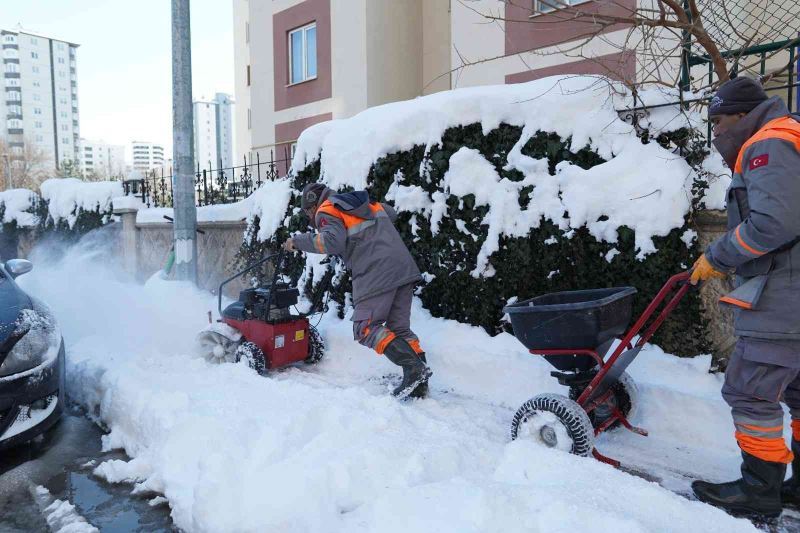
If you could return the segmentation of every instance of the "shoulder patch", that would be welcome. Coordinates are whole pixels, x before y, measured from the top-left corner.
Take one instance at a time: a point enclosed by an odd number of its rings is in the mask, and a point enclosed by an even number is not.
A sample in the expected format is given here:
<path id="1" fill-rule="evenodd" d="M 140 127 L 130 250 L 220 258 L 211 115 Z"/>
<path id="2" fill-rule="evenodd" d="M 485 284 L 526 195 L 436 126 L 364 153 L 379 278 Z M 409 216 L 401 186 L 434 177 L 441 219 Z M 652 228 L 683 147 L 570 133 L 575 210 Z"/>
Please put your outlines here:
<path id="1" fill-rule="evenodd" d="M 319 226 L 321 230 L 321 228 L 323 228 L 328 225 L 329 222 L 328 221 L 326 217 L 321 217 Z"/>
<path id="2" fill-rule="evenodd" d="M 769 154 L 761 154 L 750 159 L 749 166 L 749 170 L 755 170 L 762 167 L 769 165 Z"/>

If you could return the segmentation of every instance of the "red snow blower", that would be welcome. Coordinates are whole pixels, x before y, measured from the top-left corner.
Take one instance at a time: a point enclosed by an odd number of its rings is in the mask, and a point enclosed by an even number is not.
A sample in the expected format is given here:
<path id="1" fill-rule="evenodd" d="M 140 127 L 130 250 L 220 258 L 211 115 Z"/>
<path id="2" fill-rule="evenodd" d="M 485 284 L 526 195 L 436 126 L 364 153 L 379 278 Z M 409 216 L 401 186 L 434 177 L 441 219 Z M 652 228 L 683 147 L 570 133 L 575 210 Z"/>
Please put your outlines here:
<path id="1" fill-rule="evenodd" d="M 548 294 L 506 306 L 503 311 L 509 315 L 515 335 L 533 354 L 543 356 L 557 370 L 550 373 L 563 385 L 569 387 L 569 397 L 556 394 L 541 394 L 530 399 L 517 410 L 511 426 L 511 439 L 531 438 L 547 446 L 584 456 L 591 454 L 599 460 L 618 467 L 619 462 L 602 455 L 594 447 L 595 437 L 607 430 L 621 426 L 640 435 L 647 436 L 647 432 L 630 424 L 637 402 L 637 390 L 634 382 L 625 371 L 689 290 L 689 273 L 681 273 L 670 278 L 631 328 L 625 332 L 631 320 L 633 298 L 637 290 L 632 287 L 571 291 Z M 621 335 L 619 343 L 607 359 L 602 358 Z M 653 317 L 665 301 L 663 308 L 657 316 Z"/>
<path id="2" fill-rule="evenodd" d="M 298 303 L 299 290 L 277 280 L 283 261 L 283 251 L 263 258 L 222 282 L 218 294 L 218 309 L 221 319 L 199 333 L 197 340 L 200 353 L 207 361 L 216 363 L 245 361 L 260 374 L 282 367 L 301 362 L 308 364 L 317 363 L 323 356 L 324 346 L 316 329 L 309 323 L 308 314 L 292 313 L 290 309 Z M 276 258 L 271 285 L 247 289 L 239 292 L 239 299 L 222 310 L 222 292 L 224 287 L 234 279 Z"/>

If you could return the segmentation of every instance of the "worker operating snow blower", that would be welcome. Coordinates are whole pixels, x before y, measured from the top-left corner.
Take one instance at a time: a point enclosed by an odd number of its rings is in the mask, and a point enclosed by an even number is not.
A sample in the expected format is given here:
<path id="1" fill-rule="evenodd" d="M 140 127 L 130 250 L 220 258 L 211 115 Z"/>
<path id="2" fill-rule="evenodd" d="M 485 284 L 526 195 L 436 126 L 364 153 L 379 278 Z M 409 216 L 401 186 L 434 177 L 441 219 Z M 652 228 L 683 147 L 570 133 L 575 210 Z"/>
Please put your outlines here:
<path id="1" fill-rule="evenodd" d="M 352 317 L 355 340 L 383 355 L 403 369 L 403 380 L 392 393 L 399 398 L 411 397 L 420 398 L 427 396 L 427 381 L 432 374 L 419 340 L 410 327 L 410 314 L 414 288 L 421 278 L 420 272 L 393 223 L 396 218 L 395 210 L 387 204 L 370 201 L 367 191 L 361 191 L 337 194 L 322 184 L 314 183 L 306 186 L 302 192 L 301 207 L 317 232 L 294 235 L 284 245 L 284 249 L 340 256 L 352 274 L 354 311 Z"/>
<path id="2" fill-rule="evenodd" d="M 692 275 L 693 283 L 735 272 L 737 289 L 720 300 L 735 309 L 735 332 L 739 339 L 728 364 L 722 394 L 732 411 L 736 438 L 742 453 L 741 479 L 726 483 L 694 482 L 693 489 L 699 499 L 729 511 L 773 517 L 781 513 L 783 503 L 800 504 L 800 237 L 800 123 L 778 96 L 769 99 L 758 81 L 737 77 L 723 84 L 710 104 L 709 115 L 714 125 L 715 145 L 734 174 L 727 200 L 729 231 L 711 244 L 695 265 Z M 792 418 L 792 443 L 790 452 L 783 438 L 783 413 L 780 400 L 788 404 Z M 792 479 L 783 483 L 788 463 L 792 465 Z"/>

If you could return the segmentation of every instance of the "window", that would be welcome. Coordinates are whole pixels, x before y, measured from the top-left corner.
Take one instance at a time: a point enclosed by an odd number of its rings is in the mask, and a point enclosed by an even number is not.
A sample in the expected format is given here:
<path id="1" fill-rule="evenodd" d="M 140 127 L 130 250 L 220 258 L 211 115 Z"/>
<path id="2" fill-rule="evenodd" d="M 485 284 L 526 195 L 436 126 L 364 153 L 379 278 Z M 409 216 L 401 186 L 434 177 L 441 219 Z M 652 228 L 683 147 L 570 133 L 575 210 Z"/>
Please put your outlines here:
<path id="1" fill-rule="evenodd" d="M 7 35 L 4 37 L 4 41 L 7 43 L 13 43 L 14 41 L 14 37 L 11 35 Z"/>
<path id="2" fill-rule="evenodd" d="M 247 125 L 248 129 L 251 129 L 252 125 L 251 120 L 251 110 L 249 107 L 247 110 Z"/>
<path id="3" fill-rule="evenodd" d="M 297 143 L 295 142 L 290 145 L 290 149 L 291 157 L 294 158 L 296 151 L 297 147 Z"/>
<path id="4" fill-rule="evenodd" d="M 33 87 L 40 87 L 40 83 L 39 81 L 35 81 L 32 83 Z"/>
<path id="5" fill-rule="evenodd" d="M 250 42 L 250 29 L 249 22 L 245 22 L 245 42 L 248 43 Z"/>
<path id="6" fill-rule="evenodd" d="M 35 125 L 36 128 L 41 128 L 43 127 L 43 123 L 40 121 L 35 121 L 34 125 Z"/>
<path id="7" fill-rule="evenodd" d="M 14 91 L 12 92 L 8 92 L 6 98 L 10 101 L 19 101 L 21 100 L 21 96 L 19 92 Z"/>
<path id="8" fill-rule="evenodd" d="M 585 2 L 588 0 L 534 0 L 533 3 L 534 12 L 532 16 L 548 13 L 571 6 L 580 4 Z"/>
<path id="9" fill-rule="evenodd" d="M 18 64 L 14 63 L 7 63 L 5 66 L 5 71 L 9 73 L 17 73 L 19 72 L 19 68 Z"/>
<path id="10" fill-rule="evenodd" d="M 6 80 L 6 85 L 10 87 L 15 87 L 19 86 L 19 80 L 11 78 Z"/>
<path id="11" fill-rule="evenodd" d="M 38 59 L 38 57 L 39 57 L 37 52 L 31 52 L 31 57 L 34 59 Z"/>
<path id="12" fill-rule="evenodd" d="M 39 67 L 37 66 L 32 66 L 32 72 L 35 73 L 39 73 L 40 71 Z"/>
<path id="13" fill-rule="evenodd" d="M 58 63 L 61 64 L 65 64 L 65 62 L 64 58 L 60 57 L 58 59 Z"/>
<path id="14" fill-rule="evenodd" d="M 57 47 L 59 50 L 63 50 L 64 48 L 64 44 L 63 42 L 59 42 L 57 43 Z"/>
<path id="15" fill-rule="evenodd" d="M 42 113 L 42 109 L 40 108 L 34 108 L 34 115 L 41 115 Z"/>
<path id="16" fill-rule="evenodd" d="M 33 45 L 37 45 L 38 43 L 38 39 L 32 37 L 30 40 L 31 44 Z"/>
<path id="17" fill-rule="evenodd" d="M 10 119 L 7 121 L 7 125 L 9 129 L 13 129 L 22 127 L 21 126 L 21 122 L 17 119 Z"/>
<path id="18" fill-rule="evenodd" d="M 316 23 L 305 27 L 289 32 L 289 74 L 290 84 L 298 83 L 316 78 L 317 72 Z"/>
<path id="19" fill-rule="evenodd" d="M 66 120 L 67 116 L 67 113 L 65 112 L 61 112 L 60 114 L 61 118 L 65 118 Z"/>
<path id="20" fill-rule="evenodd" d="M 67 126 L 66 124 L 61 126 L 61 130 L 67 132 L 65 131 L 69 131 L 69 129 L 68 124 Z"/>
<path id="21" fill-rule="evenodd" d="M 69 138 L 67 137 L 63 137 L 62 140 L 62 144 L 69 144 Z"/>
<path id="22" fill-rule="evenodd" d="M 43 136 L 41 135 L 36 135 L 35 138 L 36 142 L 39 143 L 43 142 Z"/>
<path id="23" fill-rule="evenodd" d="M 247 65 L 246 70 L 246 76 L 247 86 L 250 86 L 251 84 L 251 69 L 250 65 Z"/>
<path id="24" fill-rule="evenodd" d="M 41 101 L 41 95 L 37 93 L 36 92 L 33 96 L 33 100 L 36 101 Z"/>

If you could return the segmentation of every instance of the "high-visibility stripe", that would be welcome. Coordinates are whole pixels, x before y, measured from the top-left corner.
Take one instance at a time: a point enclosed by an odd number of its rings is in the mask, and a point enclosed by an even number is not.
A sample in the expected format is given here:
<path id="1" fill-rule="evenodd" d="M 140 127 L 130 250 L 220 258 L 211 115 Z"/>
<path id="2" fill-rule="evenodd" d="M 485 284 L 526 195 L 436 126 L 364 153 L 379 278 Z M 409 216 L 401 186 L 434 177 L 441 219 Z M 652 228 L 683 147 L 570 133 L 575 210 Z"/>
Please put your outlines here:
<path id="1" fill-rule="evenodd" d="M 796 419 L 793 419 L 791 423 L 792 433 L 793 439 L 799 441 L 800 441 L 800 420 Z"/>
<path id="2" fill-rule="evenodd" d="M 722 302 L 739 307 L 744 309 L 751 310 L 752 308 L 752 304 L 747 302 L 742 301 L 728 296 L 724 296 L 720 298 L 720 302 Z"/>
<path id="3" fill-rule="evenodd" d="M 767 438 L 751 436 L 738 431 L 734 434 L 741 449 L 748 454 L 766 461 L 787 464 L 791 463 L 793 459 L 793 454 L 787 447 L 783 438 Z"/>
<path id="4" fill-rule="evenodd" d="M 377 220 L 363 220 L 363 221 L 347 229 L 347 235 L 350 236 L 357 234 L 372 226 L 376 224 Z"/>
<path id="5" fill-rule="evenodd" d="M 407 342 L 418 355 L 422 353 L 424 353 L 424 351 L 421 347 L 420 341 L 418 339 L 414 339 L 412 340 L 408 340 Z"/>
<path id="6" fill-rule="evenodd" d="M 346 230 L 365 221 L 365 219 L 352 215 L 341 210 L 334 205 L 330 200 L 327 200 L 318 208 L 317 213 L 322 213 L 330 215 L 340 219 L 344 223 Z M 385 215 L 387 216 L 381 204 L 377 202 L 372 202 L 369 206 L 371 212 L 377 216 Z"/>
<path id="7" fill-rule="evenodd" d="M 737 421 L 736 426 L 740 431 L 740 432 L 754 437 L 773 438 L 782 438 L 783 424 L 770 427 L 766 427 L 749 424 L 745 424 Z"/>
<path id="8" fill-rule="evenodd" d="M 762 140 L 773 139 L 779 139 L 787 141 L 793 144 L 798 151 L 800 151 L 800 123 L 791 117 L 780 117 L 771 121 L 766 124 L 753 136 L 743 145 L 739 152 L 735 166 L 734 171 L 741 173 L 744 153 L 751 145 Z"/>
<path id="9" fill-rule="evenodd" d="M 325 249 L 322 234 L 318 233 L 315 238 L 315 246 L 318 252 L 322 254 L 326 253 L 325 252 Z"/>
<path id="10" fill-rule="evenodd" d="M 767 253 L 767 252 L 757 250 L 747 244 L 744 240 L 741 235 L 741 224 L 735 228 L 735 235 L 739 244 L 747 251 L 752 254 L 757 256 L 761 256 Z"/>
<path id="11" fill-rule="evenodd" d="M 378 343 L 375 348 L 375 350 L 380 356 L 384 353 L 386 348 L 397 336 L 391 331 L 387 330 L 387 332 L 384 336 Z"/>

